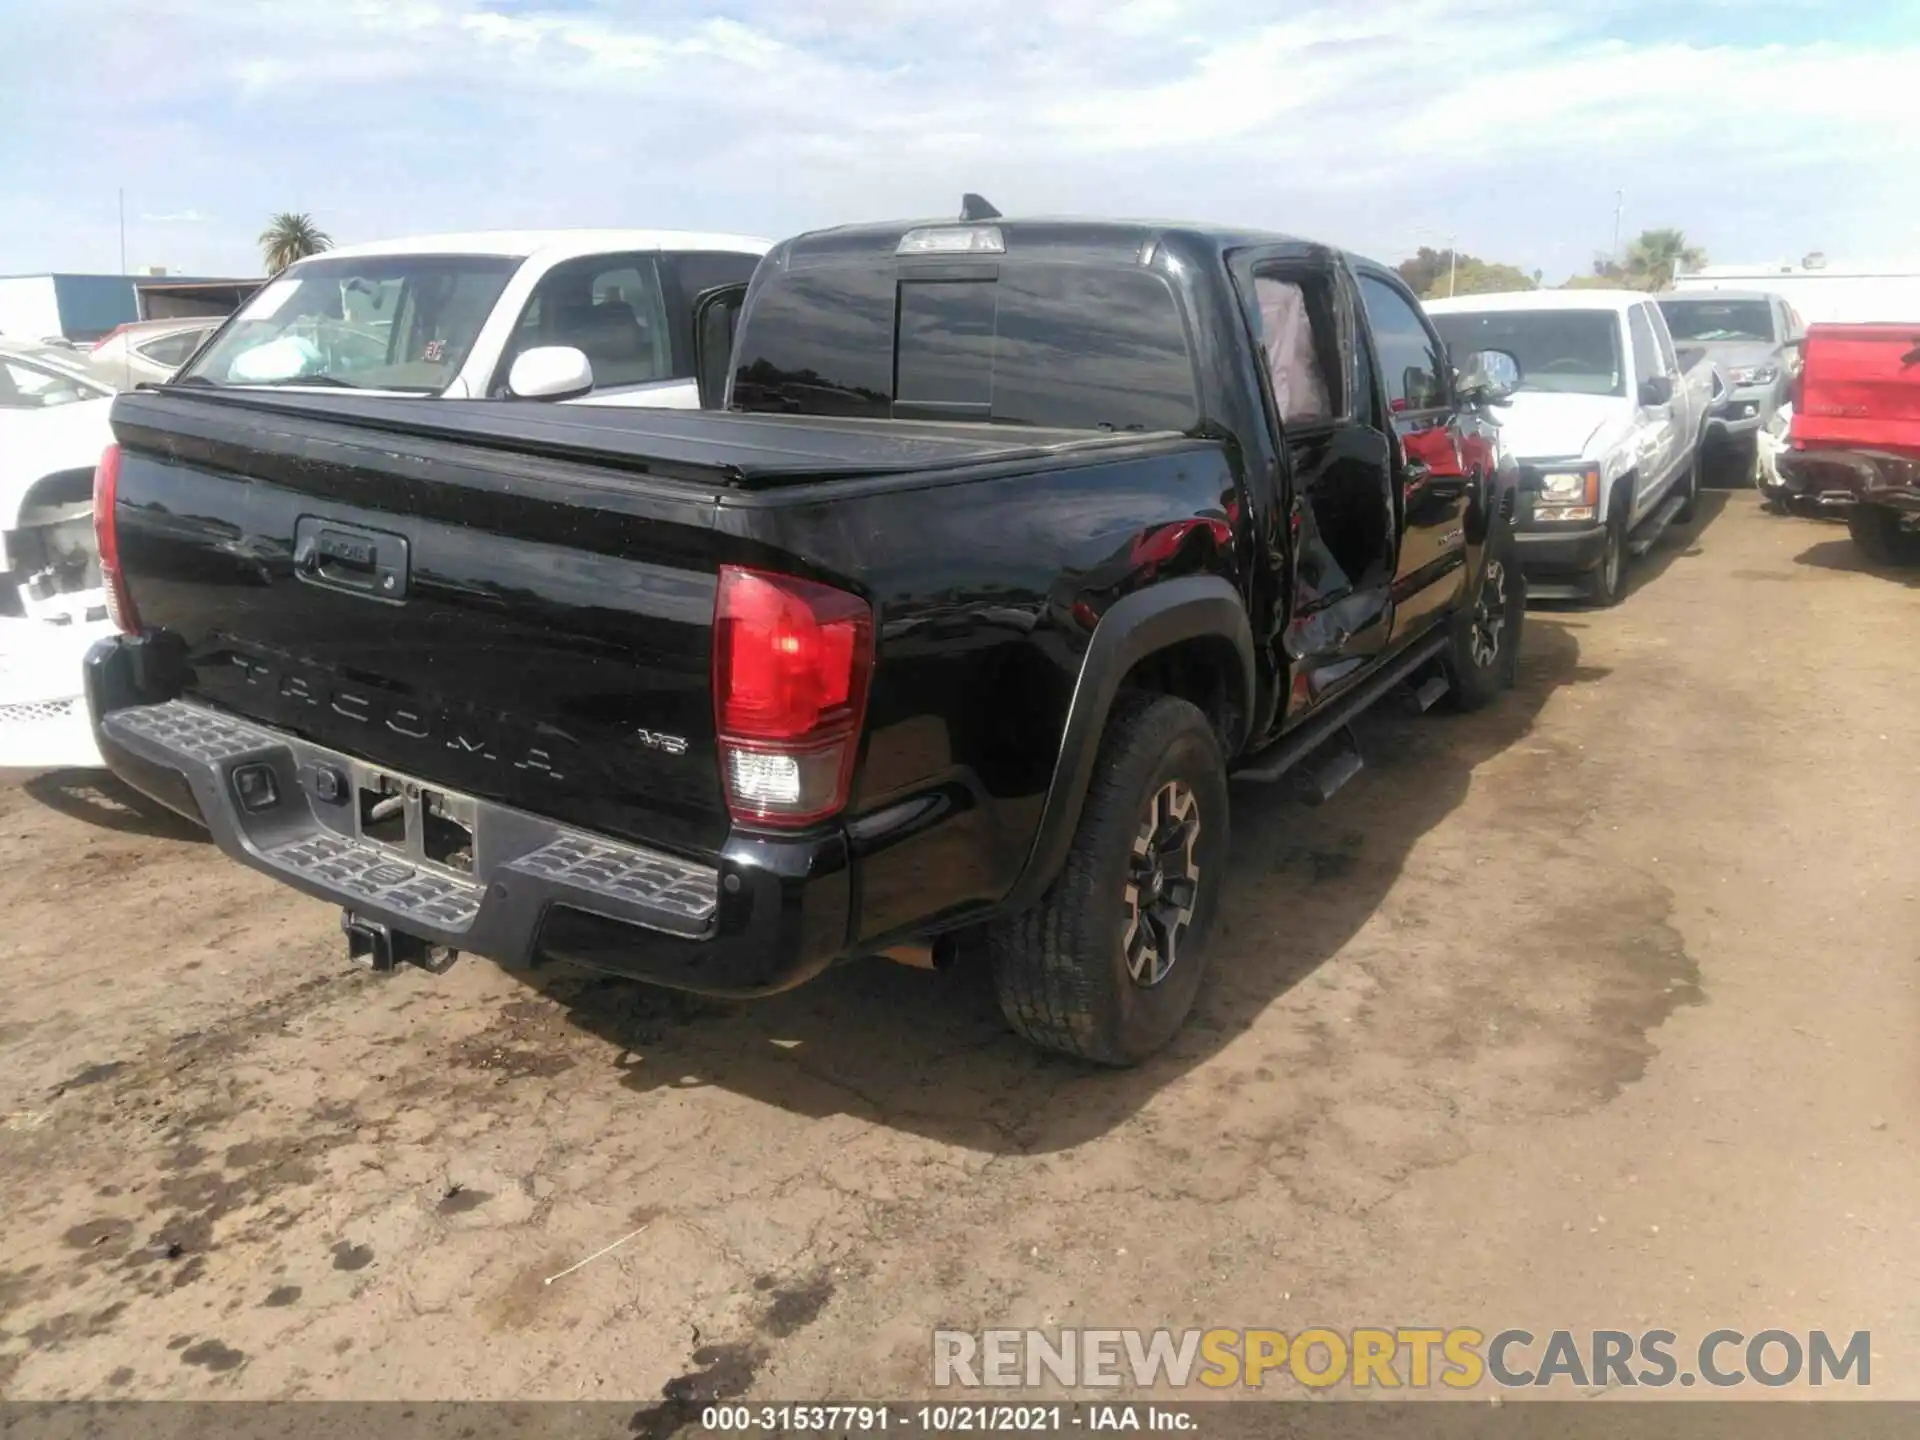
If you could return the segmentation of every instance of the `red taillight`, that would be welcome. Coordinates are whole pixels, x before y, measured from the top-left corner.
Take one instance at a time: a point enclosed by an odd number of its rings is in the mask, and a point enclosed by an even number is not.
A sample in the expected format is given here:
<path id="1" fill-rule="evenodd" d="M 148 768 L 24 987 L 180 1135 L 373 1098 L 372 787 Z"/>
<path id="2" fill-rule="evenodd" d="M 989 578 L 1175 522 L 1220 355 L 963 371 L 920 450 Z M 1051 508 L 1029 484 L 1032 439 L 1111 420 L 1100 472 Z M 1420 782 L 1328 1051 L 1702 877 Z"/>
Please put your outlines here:
<path id="1" fill-rule="evenodd" d="M 736 819 L 777 826 L 801 826 L 837 813 L 845 806 L 863 722 L 873 658 L 873 616 L 869 604 L 857 596 L 814 582 L 726 565 L 721 569 L 715 605 L 713 682 L 717 736 L 729 808 Z"/>
<path id="2" fill-rule="evenodd" d="M 122 572 L 118 547 L 116 509 L 118 476 L 121 454 L 118 444 L 110 444 L 102 453 L 95 472 L 93 493 L 94 525 L 99 564 L 109 615 L 122 633 L 135 634 L 140 631 L 140 621 Z"/>

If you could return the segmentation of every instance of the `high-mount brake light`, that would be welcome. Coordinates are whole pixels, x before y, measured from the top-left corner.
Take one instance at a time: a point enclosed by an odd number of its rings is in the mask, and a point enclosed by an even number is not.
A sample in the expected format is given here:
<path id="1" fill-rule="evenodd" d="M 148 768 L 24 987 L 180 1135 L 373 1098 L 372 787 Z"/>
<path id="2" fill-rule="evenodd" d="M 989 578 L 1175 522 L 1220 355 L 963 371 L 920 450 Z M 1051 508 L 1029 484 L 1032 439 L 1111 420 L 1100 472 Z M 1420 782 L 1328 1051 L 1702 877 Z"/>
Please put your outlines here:
<path id="1" fill-rule="evenodd" d="M 873 610 L 861 597 L 816 582 L 734 566 L 722 566 L 716 595 L 713 632 L 713 686 L 717 737 L 728 808 L 737 821 L 770 826 L 804 826 L 838 813 L 846 805 L 865 712 L 874 651 Z"/>
<path id="2" fill-rule="evenodd" d="M 1004 238 L 999 227 L 990 225 L 924 227 L 908 231 L 897 244 L 896 255 L 1004 254 L 1005 250 Z"/>

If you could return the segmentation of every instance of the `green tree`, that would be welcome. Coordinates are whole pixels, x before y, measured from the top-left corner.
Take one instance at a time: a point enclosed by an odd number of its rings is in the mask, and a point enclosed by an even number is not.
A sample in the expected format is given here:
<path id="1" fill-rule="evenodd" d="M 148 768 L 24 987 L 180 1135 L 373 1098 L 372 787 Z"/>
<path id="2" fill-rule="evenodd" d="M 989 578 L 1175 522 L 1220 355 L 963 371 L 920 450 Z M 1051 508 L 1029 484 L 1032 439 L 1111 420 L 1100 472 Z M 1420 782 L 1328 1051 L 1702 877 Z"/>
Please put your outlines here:
<path id="1" fill-rule="evenodd" d="M 1460 252 L 1422 247 L 1412 257 L 1398 264 L 1397 271 L 1415 293 L 1425 299 L 1445 298 L 1450 295 L 1467 295 L 1535 289 L 1538 279 L 1515 266 L 1485 260 Z"/>
<path id="2" fill-rule="evenodd" d="M 258 237 L 266 270 L 271 277 L 296 261 L 332 248 L 332 239 L 317 226 L 310 215 L 303 213 L 282 212 L 273 216 L 268 226 Z"/>
<path id="3" fill-rule="evenodd" d="M 1677 270 L 1697 268 L 1706 262 L 1705 250 L 1688 245 L 1684 233 L 1675 227 L 1645 230 L 1630 246 L 1625 265 L 1627 274 L 1636 287 L 1656 291 L 1671 287 Z"/>
<path id="4" fill-rule="evenodd" d="M 1604 254 L 1593 259 L 1590 274 L 1572 276 L 1559 287 L 1569 289 L 1614 289 L 1635 288 L 1635 284 L 1619 264 Z"/>

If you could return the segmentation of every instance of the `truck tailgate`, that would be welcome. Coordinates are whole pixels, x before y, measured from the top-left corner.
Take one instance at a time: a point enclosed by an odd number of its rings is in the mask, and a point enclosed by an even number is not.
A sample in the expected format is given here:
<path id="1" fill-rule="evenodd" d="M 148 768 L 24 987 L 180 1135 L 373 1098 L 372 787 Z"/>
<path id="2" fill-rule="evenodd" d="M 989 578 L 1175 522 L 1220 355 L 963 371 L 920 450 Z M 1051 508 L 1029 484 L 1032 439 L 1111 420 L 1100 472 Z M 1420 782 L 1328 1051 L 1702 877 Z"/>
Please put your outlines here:
<path id="1" fill-rule="evenodd" d="M 1834 325 L 1818 324 L 1808 330 L 1800 399 L 1792 422 L 1792 440 L 1798 446 L 1878 450 L 1920 459 L 1920 325 Z"/>
<path id="2" fill-rule="evenodd" d="M 718 553 L 713 487 L 598 471 L 577 462 L 491 455 L 444 441 L 364 429 L 340 419 L 142 392 L 121 398 L 113 418 L 121 448 L 117 516 L 122 568 L 143 628 L 175 637 L 186 653 L 185 695 L 407 775 L 593 830 L 697 854 L 713 852 L 729 828 L 717 771 L 709 667 Z"/>

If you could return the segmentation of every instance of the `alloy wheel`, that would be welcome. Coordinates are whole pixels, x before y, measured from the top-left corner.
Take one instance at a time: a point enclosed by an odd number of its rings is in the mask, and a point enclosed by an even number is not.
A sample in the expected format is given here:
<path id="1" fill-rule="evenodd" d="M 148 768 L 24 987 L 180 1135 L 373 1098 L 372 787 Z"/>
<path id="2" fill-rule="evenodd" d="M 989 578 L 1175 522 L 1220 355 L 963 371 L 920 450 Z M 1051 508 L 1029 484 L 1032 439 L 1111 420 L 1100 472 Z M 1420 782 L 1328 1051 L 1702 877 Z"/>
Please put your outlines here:
<path id="1" fill-rule="evenodd" d="M 1121 941 L 1129 975 L 1135 983 L 1145 988 L 1159 984 L 1173 968 L 1196 909 L 1200 872 L 1195 853 L 1202 822 L 1195 793 L 1184 781 L 1173 780 L 1160 787 L 1148 802 L 1129 859 L 1125 898 L 1126 927 Z"/>
<path id="2" fill-rule="evenodd" d="M 1503 563 L 1498 559 L 1491 559 L 1488 564 L 1473 615 L 1470 636 L 1470 656 L 1476 666 L 1483 669 L 1492 668 L 1498 657 L 1507 618 L 1507 578 Z"/>

